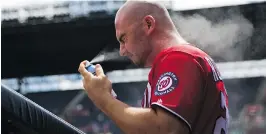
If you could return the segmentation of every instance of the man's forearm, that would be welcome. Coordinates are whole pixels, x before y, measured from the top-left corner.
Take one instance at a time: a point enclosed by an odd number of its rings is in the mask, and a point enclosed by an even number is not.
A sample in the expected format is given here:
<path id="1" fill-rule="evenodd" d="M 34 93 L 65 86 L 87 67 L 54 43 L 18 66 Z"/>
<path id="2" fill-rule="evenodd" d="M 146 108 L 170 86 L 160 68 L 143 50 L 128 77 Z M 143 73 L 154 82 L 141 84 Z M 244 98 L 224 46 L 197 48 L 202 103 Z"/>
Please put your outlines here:
<path id="1" fill-rule="evenodd" d="M 131 107 L 124 103 L 118 100 L 114 99 L 110 96 L 106 96 L 104 100 L 101 100 L 101 102 L 96 102 L 96 106 L 100 109 L 108 116 L 118 125 L 120 129 L 126 133 L 139 133 L 137 134 L 146 133 L 158 133 L 159 130 L 156 130 L 156 126 L 159 126 L 156 115 L 157 116 L 154 110 L 149 108 L 139 108 Z"/>

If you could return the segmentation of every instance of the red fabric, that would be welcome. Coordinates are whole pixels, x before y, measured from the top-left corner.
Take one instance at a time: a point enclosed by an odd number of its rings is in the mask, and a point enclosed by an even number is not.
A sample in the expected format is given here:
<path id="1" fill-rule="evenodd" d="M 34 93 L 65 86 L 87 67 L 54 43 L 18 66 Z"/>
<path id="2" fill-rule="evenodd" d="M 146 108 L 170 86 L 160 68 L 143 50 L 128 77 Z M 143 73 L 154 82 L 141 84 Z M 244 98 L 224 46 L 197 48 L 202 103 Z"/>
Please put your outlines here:
<path id="1" fill-rule="evenodd" d="M 228 104 L 227 93 L 219 72 L 214 62 L 206 53 L 195 47 L 188 45 L 179 45 L 167 49 L 163 51 L 156 57 L 149 75 L 149 80 L 143 101 L 143 107 L 160 107 L 184 121 L 191 129 L 192 133 L 212 133 L 220 131 L 227 131 L 221 129 L 227 125 L 228 116 L 229 117 L 227 108 Z"/>

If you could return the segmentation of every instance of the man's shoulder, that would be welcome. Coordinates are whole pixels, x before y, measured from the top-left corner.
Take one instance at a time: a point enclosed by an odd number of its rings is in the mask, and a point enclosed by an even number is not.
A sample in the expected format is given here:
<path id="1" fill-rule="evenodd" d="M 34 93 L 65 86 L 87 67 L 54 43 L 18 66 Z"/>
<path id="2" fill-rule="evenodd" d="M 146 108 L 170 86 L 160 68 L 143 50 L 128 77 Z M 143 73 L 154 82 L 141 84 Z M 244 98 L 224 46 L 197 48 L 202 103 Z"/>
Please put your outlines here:
<path id="1" fill-rule="evenodd" d="M 203 57 L 207 55 L 204 51 L 196 47 L 195 45 L 191 44 L 187 44 L 183 45 L 178 45 L 174 47 L 173 46 L 172 52 L 177 52 L 181 54 L 184 54 L 189 55 L 195 57 Z"/>
<path id="2" fill-rule="evenodd" d="M 200 68 L 205 65 L 205 57 L 209 57 L 205 52 L 196 47 L 191 44 L 186 44 L 184 45 L 177 45 L 169 48 L 163 51 L 157 56 L 155 61 L 154 62 L 150 71 L 150 73 L 149 77 L 152 75 L 155 70 L 159 70 L 168 66 L 178 66 L 181 64 L 185 63 L 185 62 L 189 64 L 193 62 L 194 65 L 199 67 Z M 179 64 L 176 64 L 177 63 Z"/>
<path id="3" fill-rule="evenodd" d="M 164 62 L 162 61 L 166 62 L 170 59 L 176 58 L 177 59 L 181 57 L 190 57 L 187 59 L 201 59 L 209 55 L 205 53 L 205 52 L 200 49 L 196 47 L 191 44 L 188 44 L 184 45 L 179 45 L 169 48 L 161 53 L 160 57 L 158 58 L 159 60 L 159 62 Z"/>

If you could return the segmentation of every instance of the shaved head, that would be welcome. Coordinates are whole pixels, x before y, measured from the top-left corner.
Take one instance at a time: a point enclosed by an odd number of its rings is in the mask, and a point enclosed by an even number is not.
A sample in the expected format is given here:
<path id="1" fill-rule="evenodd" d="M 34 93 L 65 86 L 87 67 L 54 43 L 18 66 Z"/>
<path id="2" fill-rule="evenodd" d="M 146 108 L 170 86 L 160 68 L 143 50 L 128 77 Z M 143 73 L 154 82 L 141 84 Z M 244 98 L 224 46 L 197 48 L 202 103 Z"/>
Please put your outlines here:
<path id="1" fill-rule="evenodd" d="M 163 48 L 162 44 L 169 44 L 169 40 L 172 40 L 167 38 L 172 38 L 173 33 L 177 33 L 174 25 L 167 10 L 164 6 L 157 2 L 145 1 L 139 1 L 133 0 L 135 1 L 127 1 L 117 12 L 115 20 L 116 36 L 120 44 L 120 55 L 129 57 L 134 63 L 140 66 L 147 66 L 151 59 L 149 58 L 154 51 L 159 51 L 158 48 Z M 164 41 L 167 39 L 168 41 Z"/>
<path id="2" fill-rule="evenodd" d="M 133 0 L 135 1 L 127 1 L 118 11 L 116 15 L 115 24 L 116 26 L 120 24 L 121 22 L 121 21 L 129 25 L 135 22 L 140 22 L 145 16 L 150 15 L 156 20 L 156 24 L 159 25 L 166 27 L 170 27 L 172 28 L 173 24 L 171 20 L 170 16 L 166 8 L 161 4 L 157 2 L 145 1 L 139 1 Z"/>

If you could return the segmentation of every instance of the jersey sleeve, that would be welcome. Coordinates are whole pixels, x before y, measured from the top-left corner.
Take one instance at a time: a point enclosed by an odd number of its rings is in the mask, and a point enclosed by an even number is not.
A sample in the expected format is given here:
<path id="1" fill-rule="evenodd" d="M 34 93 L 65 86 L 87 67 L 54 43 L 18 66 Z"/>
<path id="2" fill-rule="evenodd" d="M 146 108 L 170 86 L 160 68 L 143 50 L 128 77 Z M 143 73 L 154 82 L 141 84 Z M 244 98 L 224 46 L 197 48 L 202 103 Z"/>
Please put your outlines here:
<path id="1" fill-rule="evenodd" d="M 151 104 L 151 108 L 160 107 L 167 111 L 171 113 L 185 122 L 192 131 L 191 127 L 195 121 L 200 111 L 203 95 L 204 78 L 203 77 L 203 70 L 199 64 L 193 56 L 183 53 L 176 52 L 172 53 L 165 57 L 159 62 L 155 68 L 153 75 L 152 85 Z"/>

